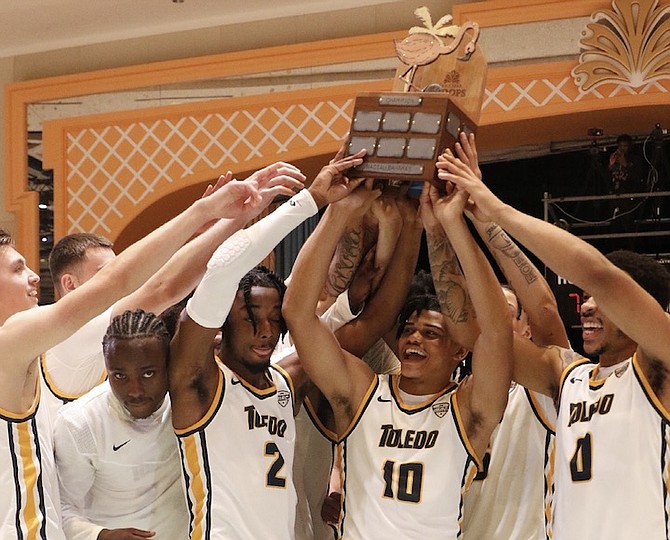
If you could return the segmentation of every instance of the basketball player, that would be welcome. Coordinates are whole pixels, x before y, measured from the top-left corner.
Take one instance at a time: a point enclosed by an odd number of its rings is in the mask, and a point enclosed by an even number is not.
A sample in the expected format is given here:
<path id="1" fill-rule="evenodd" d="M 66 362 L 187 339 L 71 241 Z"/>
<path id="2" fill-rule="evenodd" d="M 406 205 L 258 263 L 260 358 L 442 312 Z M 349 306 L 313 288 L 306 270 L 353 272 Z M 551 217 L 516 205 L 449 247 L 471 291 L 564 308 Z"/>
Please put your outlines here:
<path id="1" fill-rule="evenodd" d="M 188 515 L 181 484 L 180 464 L 176 439 L 172 428 L 169 401 L 167 397 L 167 357 L 169 348 L 170 334 L 162 319 L 140 309 L 126 312 L 113 319 L 104 337 L 103 347 L 108 380 L 74 402 L 60 409 L 54 428 L 55 451 L 63 508 L 63 529 L 68 540 L 113 540 L 141 538 L 188 538 Z"/>
<path id="2" fill-rule="evenodd" d="M 303 190 L 262 220 L 232 236 L 215 252 L 208 265 L 208 270 L 189 302 L 171 346 L 169 385 L 174 427 L 178 437 L 190 518 L 190 538 L 294 538 L 296 496 L 292 476 L 295 431 L 294 412 L 300 404 L 308 385 L 299 370 L 288 372 L 280 364 L 270 367 L 270 357 L 284 327 L 281 311 L 283 284 L 275 275 L 262 268 L 249 271 L 265 257 L 283 237 L 322 206 L 347 195 L 360 182 L 348 182 L 342 175 L 348 168 L 362 163 L 363 152 L 351 157 L 337 160 L 323 168 L 307 190 Z M 222 326 L 222 338 L 218 362 L 214 357 L 212 346 L 213 338 Z"/>
<path id="3" fill-rule="evenodd" d="M 60 504 L 54 463 L 51 419 L 48 409 L 40 407 L 39 358 L 49 348 L 69 337 L 86 322 L 135 289 L 154 272 L 203 224 L 222 217 L 232 218 L 256 203 L 258 196 L 255 186 L 250 182 L 231 182 L 209 197 L 198 201 L 177 217 L 125 251 L 78 290 L 52 305 L 37 307 L 37 285 L 40 278 L 27 267 L 25 260 L 12 246 L 10 237 L 3 233 L 0 242 L 0 346 L 3 355 L 0 361 L 0 419 L 4 433 L 0 441 L 0 484 L 5 487 L 0 491 L 0 538 L 35 538 L 57 540 L 64 538 L 60 523 Z"/>
<path id="4" fill-rule="evenodd" d="M 344 469 L 344 514 L 340 529 L 343 538 L 433 538 L 437 536 L 455 539 L 460 533 L 462 494 L 479 468 L 492 431 L 499 421 L 505 408 L 511 373 L 511 325 L 506 303 L 492 271 L 482 264 L 483 255 L 469 233 L 462 214 L 466 199 L 457 193 L 441 198 L 432 187 L 434 207 L 458 254 L 466 275 L 473 285 L 473 300 L 482 330 L 474 349 L 473 375 L 459 386 L 451 381 L 451 374 L 459 361 L 461 347 L 450 339 L 437 298 L 425 296 L 408 305 L 401 316 L 398 343 L 402 368 L 399 376 L 377 376 L 361 360 L 342 349 L 331 332 L 320 323 L 314 312 L 331 257 L 341 232 L 356 211 L 352 206 L 366 195 L 365 188 L 329 208 L 324 217 L 330 224 L 310 237 L 298 256 L 284 304 L 284 314 L 305 370 L 329 401 L 334 413 L 336 431 L 343 441 Z"/>
<path id="5" fill-rule="evenodd" d="M 556 467 L 553 526 L 553 538 L 558 539 L 591 538 L 668 538 L 667 447 L 670 398 L 667 375 L 670 362 L 670 323 L 666 310 L 669 298 L 668 274 L 660 264 L 647 257 L 630 252 L 616 252 L 606 257 L 582 240 L 548 223 L 524 214 L 501 202 L 465 163 L 451 156 L 439 175 L 469 193 L 473 212 L 479 219 L 495 221 L 535 254 L 555 272 L 581 287 L 590 294 L 581 309 L 585 353 L 599 357 L 597 364 L 558 348 L 543 349 L 515 338 L 515 379 L 527 387 L 552 397 L 558 404 Z M 568 360 L 575 361 L 565 368 Z"/>
<path id="6" fill-rule="evenodd" d="M 377 246 L 368 253 L 356 272 L 349 289 L 340 296 L 332 307 L 340 314 L 334 318 L 348 323 L 336 326 L 321 317 L 333 331 L 342 347 L 355 354 L 360 354 L 375 373 L 396 373 L 399 369 L 399 361 L 385 342 L 385 336 L 391 332 L 394 337 L 398 313 L 404 304 L 418 258 L 422 228 L 415 200 L 407 198 L 404 193 L 396 193 L 397 197 L 390 205 L 386 196 L 382 209 L 392 208 L 395 213 L 384 212 L 379 219 L 379 234 L 389 236 L 395 231 L 397 237 L 388 258 L 388 266 L 375 270 L 376 250 L 390 248 Z M 337 439 L 333 432 L 332 411 L 318 388 L 314 387 L 307 395 L 296 418 L 297 436 L 294 465 L 294 480 L 299 499 L 296 526 L 296 540 L 326 540 L 334 538 L 332 528 L 340 522 L 341 470 L 339 447 L 332 448 Z M 359 297 L 361 289 L 375 291 L 354 304 L 365 304 L 362 311 L 356 318 L 348 311 L 350 298 Z M 378 198 L 372 201 L 372 208 L 378 207 Z M 329 226 L 325 221 L 320 227 Z M 332 482 L 328 491 L 329 477 Z M 375 289 L 374 283 L 379 283 L 379 287 Z M 300 499 L 304 493 L 304 501 Z"/>
<path id="7" fill-rule="evenodd" d="M 546 396 L 531 391 L 513 381 L 503 419 L 493 433 L 490 447 L 485 456 L 485 472 L 477 476 L 464 498 L 464 538 L 500 540 L 539 540 L 546 538 L 551 514 L 551 502 L 553 494 L 553 461 L 556 414 L 553 402 Z M 496 223 L 484 223 L 474 219 L 475 227 L 506 277 L 513 287 L 503 287 L 510 311 L 515 334 L 529 338 L 532 334 L 534 343 L 541 346 L 552 345 L 569 346 L 566 333 L 551 289 L 532 263 L 507 234 Z M 442 306 L 459 306 L 459 296 L 464 295 L 462 274 L 457 264 L 450 264 L 448 259 L 442 256 L 450 250 L 429 249 L 433 271 L 443 296 Z M 465 310 L 451 310 L 462 315 L 454 322 L 454 334 L 464 340 L 466 346 L 471 346 L 467 338 L 472 335 L 470 325 L 478 332 L 475 319 Z M 457 155 L 480 177 L 476 146 L 466 139 L 456 146 Z M 429 246 L 439 241 L 439 235 L 428 236 Z M 422 204 L 422 208 L 430 209 L 429 204 Z M 424 216 L 424 222 L 435 221 Z"/>
<path id="8" fill-rule="evenodd" d="M 74 400 L 102 382 L 106 375 L 101 343 L 111 319 L 127 310 L 142 309 L 148 312 L 159 313 L 181 300 L 194 289 L 204 272 L 207 261 L 215 249 L 227 238 L 263 210 L 279 194 L 290 194 L 292 189 L 301 189 L 304 176 L 291 164 L 278 162 L 253 173 L 249 178 L 259 190 L 260 202 L 252 208 L 238 214 L 235 219 L 220 220 L 182 248 L 165 266 L 136 291 L 90 321 L 71 337 L 49 350 L 42 360 L 43 396 L 50 407 L 56 411 L 65 403 Z M 55 287 L 61 298 L 70 293 L 87 281 L 115 256 L 111 242 L 97 235 L 81 233 L 65 236 L 55 245 L 50 256 L 50 268 Z M 228 172 L 205 191 L 205 198 L 232 180 L 232 173 Z"/>

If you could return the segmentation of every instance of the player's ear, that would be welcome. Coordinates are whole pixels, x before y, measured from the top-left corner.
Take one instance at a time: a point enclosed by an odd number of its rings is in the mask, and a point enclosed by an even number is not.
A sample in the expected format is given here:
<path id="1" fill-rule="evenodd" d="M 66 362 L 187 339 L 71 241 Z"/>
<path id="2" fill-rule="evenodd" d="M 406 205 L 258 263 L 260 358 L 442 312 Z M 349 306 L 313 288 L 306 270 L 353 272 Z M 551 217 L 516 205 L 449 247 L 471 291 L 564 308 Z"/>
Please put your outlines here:
<path id="1" fill-rule="evenodd" d="M 468 353 L 468 349 L 464 347 L 458 347 L 453 356 L 454 359 L 460 362 L 461 361 L 466 357 Z"/>
<path id="2" fill-rule="evenodd" d="M 65 273 L 60 278 L 59 282 L 61 291 L 62 291 L 62 295 L 69 293 L 76 289 L 79 284 L 77 278 L 73 274 Z"/>

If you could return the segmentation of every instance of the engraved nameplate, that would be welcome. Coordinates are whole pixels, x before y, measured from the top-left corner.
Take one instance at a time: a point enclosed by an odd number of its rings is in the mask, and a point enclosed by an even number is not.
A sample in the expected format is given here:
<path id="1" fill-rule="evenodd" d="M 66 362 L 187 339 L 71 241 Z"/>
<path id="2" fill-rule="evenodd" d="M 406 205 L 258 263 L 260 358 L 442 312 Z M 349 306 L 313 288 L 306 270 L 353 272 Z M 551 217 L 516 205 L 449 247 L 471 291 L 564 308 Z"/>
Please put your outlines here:
<path id="1" fill-rule="evenodd" d="M 384 106 L 416 107 L 420 106 L 423 102 L 423 98 L 419 96 L 411 95 L 383 95 L 379 97 L 379 105 Z"/>
<path id="2" fill-rule="evenodd" d="M 422 165 L 418 165 L 401 163 L 375 162 L 366 162 L 357 167 L 356 170 L 365 173 L 377 173 L 401 175 L 419 175 L 423 174 L 424 168 Z"/>

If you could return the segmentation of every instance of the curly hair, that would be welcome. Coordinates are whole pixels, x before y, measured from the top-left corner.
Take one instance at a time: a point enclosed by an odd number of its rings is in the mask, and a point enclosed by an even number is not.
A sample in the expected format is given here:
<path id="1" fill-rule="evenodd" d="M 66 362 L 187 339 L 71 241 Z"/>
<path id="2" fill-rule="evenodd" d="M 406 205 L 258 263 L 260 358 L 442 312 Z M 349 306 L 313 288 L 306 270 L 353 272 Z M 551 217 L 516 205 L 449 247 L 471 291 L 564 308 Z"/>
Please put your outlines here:
<path id="1" fill-rule="evenodd" d="M 247 313 L 252 323 L 255 333 L 257 330 L 257 323 L 252 310 L 251 301 L 251 291 L 252 287 L 258 287 L 273 288 L 277 290 L 279 295 L 279 302 L 282 306 L 286 287 L 282 278 L 264 265 L 258 265 L 247 273 L 240 281 L 237 291 L 242 291 Z M 288 328 L 282 315 L 280 322 L 280 332 L 282 336 L 286 334 Z M 224 331 L 227 323 L 224 323 L 223 328 Z"/>
<path id="2" fill-rule="evenodd" d="M 420 315 L 424 311 L 430 311 L 441 312 L 441 306 L 436 295 L 430 294 L 421 294 L 410 297 L 402 309 L 398 317 L 398 323 L 397 327 L 396 338 L 400 337 L 405 327 L 410 316 L 414 314 Z"/>
<path id="3" fill-rule="evenodd" d="M 670 275 L 663 265 L 649 256 L 626 250 L 618 250 L 608 253 L 606 256 L 609 261 L 619 268 L 627 273 L 667 311 L 670 300 Z"/>

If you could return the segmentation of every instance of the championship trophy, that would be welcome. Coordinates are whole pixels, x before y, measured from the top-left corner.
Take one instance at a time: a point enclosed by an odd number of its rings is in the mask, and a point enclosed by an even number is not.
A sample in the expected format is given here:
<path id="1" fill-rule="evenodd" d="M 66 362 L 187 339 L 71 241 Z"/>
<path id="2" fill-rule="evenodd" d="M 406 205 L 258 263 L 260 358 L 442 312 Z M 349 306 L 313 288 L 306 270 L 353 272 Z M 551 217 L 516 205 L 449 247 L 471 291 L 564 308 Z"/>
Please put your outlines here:
<path id="1" fill-rule="evenodd" d="M 356 98 L 346 153 L 352 155 L 364 148 L 368 150 L 363 163 L 349 172 L 350 176 L 387 180 L 391 183 L 436 181 L 437 175 L 435 164 L 439 155 L 447 148 L 452 148 L 462 130 L 467 133 L 475 132 L 483 101 L 487 64 L 481 49 L 478 45 L 479 25 L 468 22 L 461 26 L 451 25 L 452 15 L 445 15 L 434 26 L 427 7 L 421 7 L 414 12 L 425 24 L 421 27 L 412 27 L 407 38 L 395 42 L 396 53 L 401 62 L 396 72 L 392 91 L 384 93 L 363 93 Z"/>

